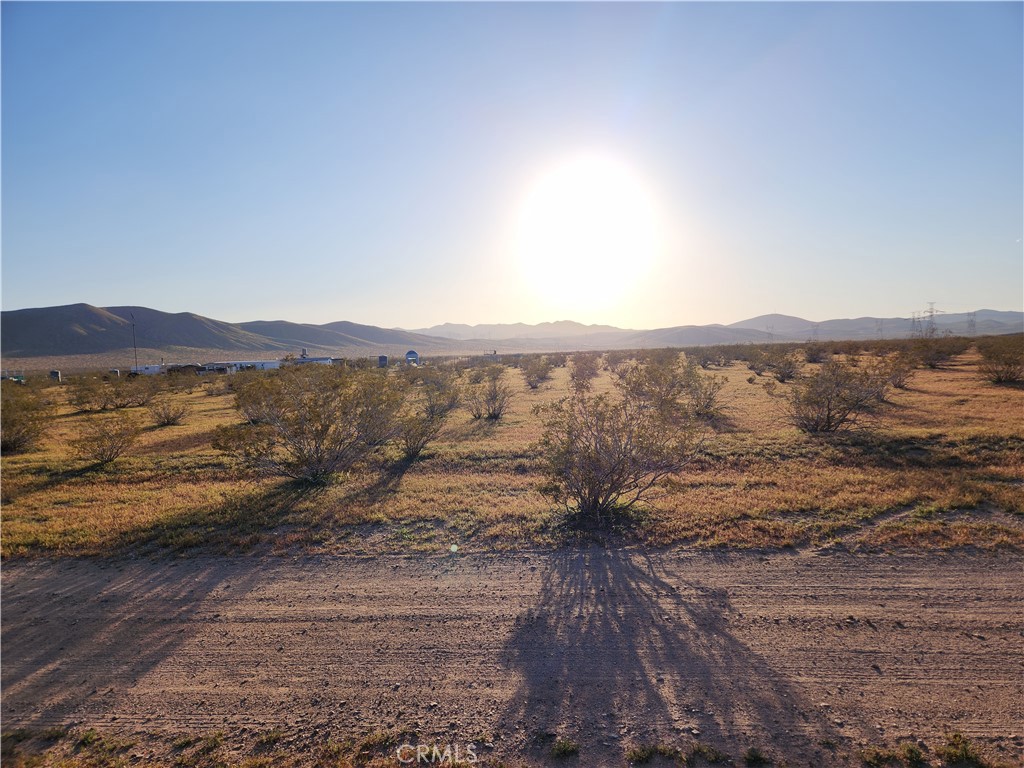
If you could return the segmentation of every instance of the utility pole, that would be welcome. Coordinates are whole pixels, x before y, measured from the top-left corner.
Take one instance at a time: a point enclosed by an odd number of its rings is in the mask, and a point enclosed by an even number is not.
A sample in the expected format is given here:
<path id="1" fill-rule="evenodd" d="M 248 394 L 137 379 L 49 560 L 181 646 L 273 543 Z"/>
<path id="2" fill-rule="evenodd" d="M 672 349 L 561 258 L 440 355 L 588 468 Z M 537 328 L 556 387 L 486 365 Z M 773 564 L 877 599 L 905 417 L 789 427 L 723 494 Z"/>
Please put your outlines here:
<path id="1" fill-rule="evenodd" d="M 134 314 L 130 313 L 132 321 L 132 326 L 133 342 L 135 365 L 134 371 L 137 375 L 139 371 L 136 337 L 135 325 L 135 321 Z"/>

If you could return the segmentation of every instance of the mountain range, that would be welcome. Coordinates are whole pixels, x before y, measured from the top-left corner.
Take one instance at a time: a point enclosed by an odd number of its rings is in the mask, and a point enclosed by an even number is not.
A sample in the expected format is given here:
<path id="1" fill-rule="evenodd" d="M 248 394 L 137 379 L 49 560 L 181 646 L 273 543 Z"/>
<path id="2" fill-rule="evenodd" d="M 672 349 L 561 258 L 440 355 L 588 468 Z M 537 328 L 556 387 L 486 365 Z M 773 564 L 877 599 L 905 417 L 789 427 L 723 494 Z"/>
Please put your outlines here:
<path id="1" fill-rule="evenodd" d="M 536 324 L 442 325 L 416 330 L 390 329 L 341 321 L 319 325 L 280 321 L 224 322 L 192 313 L 168 313 L 144 307 L 96 307 L 85 303 L 62 306 L 0 312 L 0 350 L 7 368 L 33 359 L 109 355 L 139 349 L 141 363 L 155 356 L 185 358 L 267 358 L 299 353 L 304 347 L 311 354 L 343 356 L 400 355 L 412 347 L 422 354 L 472 354 L 492 350 L 512 352 L 654 347 L 753 342 L 907 337 L 914 331 L 911 319 L 866 317 L 815 322 L 780 314 L 764 315 L 726 325 L 689 325 L 649 330 L 636 330 L 564 321 Z M 1024 312 L 980 310 L 973 314 L 973 334 L 1024 332 Z M 936 328 L 958 334 L 971 333 L 971 314 L 936 314 Z"/>

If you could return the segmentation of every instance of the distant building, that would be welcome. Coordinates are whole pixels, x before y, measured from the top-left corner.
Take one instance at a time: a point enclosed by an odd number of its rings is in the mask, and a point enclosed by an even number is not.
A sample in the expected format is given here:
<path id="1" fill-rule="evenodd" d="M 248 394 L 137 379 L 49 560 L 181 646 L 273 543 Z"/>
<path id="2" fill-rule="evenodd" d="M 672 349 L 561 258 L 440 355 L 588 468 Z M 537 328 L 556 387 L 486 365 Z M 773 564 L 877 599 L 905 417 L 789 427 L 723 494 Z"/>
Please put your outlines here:
<path id="1" fill-rule="evenodd" d="M 165 366 L 165 372 L 169 375 L 198 375 L 201 371 L 203 366 L 196 363 L 187 363 L 185 364 L 170 364 Z"/>
<path id="2" fill-rule="evenodd" d="M 415 350 L 411 350 L 406 353 L 405 358 L 406 363 L 410 365 L 419 365 L 419 355 Z"/>
<path id="3" fill-rule="evenodd" d="M 160 364 L 145 364 L 147 365 L 135 366 L 131 366 L 130 373 L 136 375 L 157 375 L 163 372 L 163 366 Z"/>
<path id="4" fill-rule="evenodd" d="M 310 364 L 308 363 L 317 364 L 331 365 L 334 363 L 334 359 L 330 357 L 314 357 L 302 356 L 302 357 L 290 360 L 289 363 L 293 365 Z"/>
<path id="5" fill-rule="evenodd" d="M 280 360 L 259 360 L 255 361 L 224 361 L 207 363 L 202 368 L 203 372 L 212 372 L 233 374 L 245 370 L 269 370 L 281 368 L 282 363 Z"/>

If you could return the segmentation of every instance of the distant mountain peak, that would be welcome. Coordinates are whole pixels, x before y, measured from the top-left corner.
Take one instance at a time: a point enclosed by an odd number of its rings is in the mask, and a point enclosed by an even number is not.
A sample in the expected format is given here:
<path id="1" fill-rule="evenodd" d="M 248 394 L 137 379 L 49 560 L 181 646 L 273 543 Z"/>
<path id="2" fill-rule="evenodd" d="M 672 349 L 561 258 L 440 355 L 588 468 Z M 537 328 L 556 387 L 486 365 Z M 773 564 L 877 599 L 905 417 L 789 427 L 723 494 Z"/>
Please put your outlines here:
<path id="1" fill-rule="evenodd" d="M 417 331 L 384 328 L 343 321 L 318 325 L 279 321 L 223 322 L 190 312 L 169 313 L 145 307 L 131 306 L 101 308 L 80 302 L 63 306 L 4 311 L 0 320 L 0 345 L 3 357 L 20 359 L 105 354 L 137 347 L 170 355 L 190 354 L 187 350 L 211 350 L 278 357 L 307 348 L 316 353 L 342 356 L 403 355 L 410 348 L 426 354 L 477 354 L 490 349 L 519 352 L 619 349 L 774 341 L 895 338 L 910 336 L 913 327 L 910 319 L 865 317 L 814 322 L 776 312 L 729 324 L 687 325 L 639 331 L 604 325 L 586 325 L 566 319 L 530 325 L 524 323 L 471 325 L 448 323 Z M 941 329 L 960 334 L 1024 333 L 1024 311 L 979 310 L 975 312 L 937 315 L 935 323 Z"/>

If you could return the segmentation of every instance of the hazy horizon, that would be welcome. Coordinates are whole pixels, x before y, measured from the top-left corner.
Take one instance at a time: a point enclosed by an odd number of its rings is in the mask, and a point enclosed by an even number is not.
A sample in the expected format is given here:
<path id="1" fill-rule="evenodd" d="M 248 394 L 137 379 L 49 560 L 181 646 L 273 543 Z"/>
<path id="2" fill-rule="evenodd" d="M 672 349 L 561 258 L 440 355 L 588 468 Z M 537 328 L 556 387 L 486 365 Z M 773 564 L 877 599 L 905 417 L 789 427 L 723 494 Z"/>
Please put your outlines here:
<path id="1" fill-rule="evenodd" d="M 806 318 L 905 317 L 933 302 L 946 312 L 1024 308 L 1024 6 L 1018 3 L 835 4 L 831 3 L 704 4 L 8 3 L 2 4 L 2 297 L 4 310 L 85 302 L 97 306 L 139 305 L 239 322 L 270 318 L 317 324 L 343 320 L 391 328 L 570 321 L 639 329 L 732 322 L 774 312 Z"/>
<path id="2" fill-rule="evenodd" d="M 532 326 L 570 322 L 586 326 L 605 326 L 625 330 L 646 331 L 661 328 L 713 325 L 727 326 L 765 316 L 776 315 L 791 317 L 813 323 L 822 323 L 832 321 L 855 320 L 863 318 L 911 320 L 914 313 L 924 315 L 927 307 L 903 314 L 869 315 L 864 313 L 840 316 L 818 317 L 806 317 L 787 312 L 771 312 L 728 319 L 714 320 L 702 323 L 690 322 L 680 322 L 665 326 L 652 326 L 648 327 L 624 326 L 601 322 L 585 323 L 570 317 L 565 317 L 527 322 L 518 320 L 495 322 L 478 322 L 472 323 L 450 320 L 436 323 L 404 326 L 361 322 L 348 317 L 338 317 L 320 322 L 277 316 L 246 317 L 236 320 L 213 314 L 207 314 L 190 310 L 170 310 L 152 306 L 144 308 L 171 314 L 194 314 L 218 321 L 239 324 L 254 322 L 287 322 L 310 325 L 324 325 L 336 322 L 350 322 L 393 330 L 412 331 L 422 331 L 446 325 L 465 326 L 528 325 Z M 1024 309 L 1010 309 L 988 306 L 960 311 L 948 311 L 936 304 L 934 308 L 940 319 L 945 315 L 956 315 L 987 311 L 1024 313 Z M 50 309 L 54 306 L 44 307 L 22 307 L 3 311 Z M 120 304 L 111 304 L 106 307 L 131 307 L 142 308 L 142 305 Z M 73 302 L 72 304 L 55 306 L 72 306 L 82 304 L 104 308 L 87 302 Z"/>

